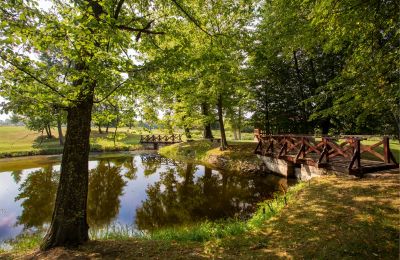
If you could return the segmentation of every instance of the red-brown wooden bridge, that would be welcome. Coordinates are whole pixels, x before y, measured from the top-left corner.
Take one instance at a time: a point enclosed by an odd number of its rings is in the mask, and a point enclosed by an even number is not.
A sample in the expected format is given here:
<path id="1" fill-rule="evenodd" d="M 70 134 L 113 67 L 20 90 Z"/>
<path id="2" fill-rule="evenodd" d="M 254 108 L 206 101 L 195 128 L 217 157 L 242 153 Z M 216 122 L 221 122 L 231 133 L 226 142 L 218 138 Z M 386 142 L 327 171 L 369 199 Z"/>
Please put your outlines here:
<path id="1" fill-rule="evenodd" d="M 182 142 L 182 135 L 180 134 L 173 134 L 169 135 L 141 135 L 140 138 L 140 143 L 143 144 L 152 144 L 154 145 L 154 149 L 157 149 L 160 143 L 161 144 L 171 144 L 178 143 Z"/>
<path id="2" fill-rule="evenodd" d="M 331 137 L 325 137 L 316 138 L 312 136 L 294 135 L 271 135 L 259 129 L 255 129 L 254 134 L 258 142 L 255 153 L 261 155 L 285 160 L 297 164 L 304 164 L 312 166 L 356 175 L 383 170 L 399 168 L 399 165 L 390 149 L 389 141 L 389 137 L 384 137 L 379 141 L 371 145 L 367 145 L 362 143 L 365 138 L 355 136 Z"/>

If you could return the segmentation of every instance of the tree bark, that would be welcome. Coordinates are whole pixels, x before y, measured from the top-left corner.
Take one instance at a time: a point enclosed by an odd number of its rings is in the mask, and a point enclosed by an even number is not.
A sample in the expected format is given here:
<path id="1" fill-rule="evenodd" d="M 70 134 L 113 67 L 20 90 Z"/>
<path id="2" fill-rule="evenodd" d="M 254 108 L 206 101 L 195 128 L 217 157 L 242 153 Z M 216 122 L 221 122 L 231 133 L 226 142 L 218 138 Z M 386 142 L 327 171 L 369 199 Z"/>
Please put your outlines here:
<path id="1" fill-rule="evenodd" d="M 204 125 L 203 138 L 208 139 L 213 139 L 213 137 L 211 127 L 211 123 L 207 121 Z M 209 108 L 207 103 L 205 102 L 203 102 L 201 106 L 202 110 L 202 112 L 203 116 L 208 117 L 209 115 Z"/>
<path id="2" fill-rule="evenodd" d="M 297 57 L 297 51 L 293 51 L 293 58 L 294 58 L 296 74 L 298 79 L 298 85 L 301 101 L 304 101 L 305 99 L 303 85 L 302 86 L 303 83 L 301 75 Z M 305 106 L 304 105 L 300 105 L 301 108 L 302 124 L 300 127 L 300 131 L 303 132 L 308 133 L 308 126 L 307 121 L 308 117 L 307 114 L 307 110 Z"/>
<path id="3" fill-rule="evenodd" d="M 184 128 L 185 135 L 187 139 L 191 139 L 192 137 L 190 131 L 190 130 L 186 125 Z"/>
<path id="4" fill-rule="evenodd" d="M 58 113 L 57 122 L 57 127 L 59 139 L 59 142 L 61 146 L 64 144 L 64 139 L 62 130 L 61 117 L 61 112 Z"/>
<path id="5" fill-rule="evenodd" d="M 60 179 L 56 197 L 55 206 L 50 227 L 40 248 L 44 250 L 59 246 L 75 246 L 86 242 L 89 238 L 88 234 L 87 211 L 88 177 L 88 160 L 90 147 L 89 143 L 91 119 L 91 112 L 93 104 L 93 94 L 88 94 L 82 101 L 67 110 L 67 128 L 62 160 Z"/>
<path id="6" fill-rule="evenodd" d="M 107 122 L 105 133 L 109 134 L 107 133 L 109 133 L 109 128 L 110 122 Z"/>
<path id="7" fill-rule="evenodd" d="M 218 118 L 220 129 L 221 137 L 221 141 L 220 150 L 226 150 L 227 146 L 227 142 L 226 137 L 224 126 L 223 117 L 222 97 L 221 93 L 218 98 L 218 102 L 217 106 L 218 112 Z"/>
<path id="8" fill-rule="evenodd" d="M 98 128 L 99 134 L 102 134 L 103 133 L 101 127 L 100 123 L 99 125 L 98 123 Z"/>
<path id="9" fill-rule="evenodd" d="M 47 137 L 48 139 L 52 138 L 52 135 L 51 128 L 50 124 L 46 124 L 45 128 Z"/>
<path id="10" fill-rule="evenodd" d="M 239 105 L 238 112 L 238 136 L 239 140 L 243 139 L 241 137 L 241 127 L 242 119 L 241 121 L 242 117 L 241 119 L 242 115 L 242 111 L 240 106 Z"/>

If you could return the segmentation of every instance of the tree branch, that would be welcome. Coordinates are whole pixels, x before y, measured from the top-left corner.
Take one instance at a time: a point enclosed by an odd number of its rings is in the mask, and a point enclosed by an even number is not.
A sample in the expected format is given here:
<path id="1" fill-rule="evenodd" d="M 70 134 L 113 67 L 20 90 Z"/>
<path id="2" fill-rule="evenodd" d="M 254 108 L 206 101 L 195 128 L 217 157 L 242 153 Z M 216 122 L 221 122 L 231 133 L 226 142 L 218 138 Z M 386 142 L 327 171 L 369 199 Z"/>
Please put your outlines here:
<path id="1" fill-rule="evenodd" d="M 110 96 L 118 89 L 126 83 L 129 79 L 129 78 L 125 80 L 114 87 L 106 96 L 99 100 L 94 101 L 94 103 L 100 103 L 107 99 Z"/>
<path id="2" fill-rule="evenodd" d="M 137 42 L 140 38 L 142 33 L 153 34 L 165 34 L 164 32 L 160 32 L 154 31 L 149 30 L 150 26 L 153 21 L 151 21 L 143 28 L 135 28 L 124 25 L 117 25 L 118 30 L 119 29 L 128 31 L 133 32 L 138 32 L 138 35 L 136 36 L 136 40 Z"/>
<path id="3" fill-rule="evenodd" d="M 123 2 L 124 4 L 124 0 L 120 0 L 117 5 L 114 15 L 114 17 L 117 21 L 120 12 L 122 8 Z"/>
<path id="4" fill-rule="evenodd" d="M 176 6 L 176 7 L 184 13 L 189 19 L 191 21 L 202 31 L 207 34 L 207 35 L 212 36 L 209 32 L 202 28 L 201 24 L 192 16 L 179 4 L 177 0 L 172 0 L 172 1 Z"/>
<path id="5" fill-rule="evenodd" d="M 4 54 L 0 54 L 1 59 L 2 59 L 9 64 L 13 66 L 17 69 L 26 74 L 39 83 L 45 86 L 51 90 L 55 93 L 64 98 L 66 98 L 66 96 L 59 91 L 48 83 L 36 76 L 32 73 L 25 69 L 19 66 L 8 59 L 6 58 Z"/>

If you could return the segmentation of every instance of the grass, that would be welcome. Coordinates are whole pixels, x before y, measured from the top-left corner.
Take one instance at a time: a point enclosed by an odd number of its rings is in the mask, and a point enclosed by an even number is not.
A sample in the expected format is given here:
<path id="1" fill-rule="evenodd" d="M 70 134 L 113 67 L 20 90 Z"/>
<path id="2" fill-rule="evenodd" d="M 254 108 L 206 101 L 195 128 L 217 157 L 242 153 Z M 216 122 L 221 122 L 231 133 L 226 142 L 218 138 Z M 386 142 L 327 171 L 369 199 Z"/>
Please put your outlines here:
<path id="1" fill-rule="evenodd" d="M 400 198 L 398 192 L 400 188 L 398 174 L 388 174 L 389 176 L 365 179 L 351 179 L 332 177 L 313 179 L 310 185 L 305 188 L 293 202 L 279 216 L 268 221 L 260 231 L 250 235 L 239 238 L 235 237 L 225 241 L 219 246 L 224 248 L 224 253 L 219 256 L 223 258 L 236 253 L 241 252 L 255 245 L 260 245 L 251 257 L 267 258 L 310 259 L 368 259 L 372 258 L 387 259 L 394 259 L 398 257 L 399 247 L 399 214 Z"/>
<path id="2" fill-rule="evenodd" d="M 58 154 L 62 153 L 63 148 L 59 143 L 57 135 L 50 139 L 45 138 L 41 133 L 31 131 L 24 127 L 20 126 L 0 126 L 0 158 L 5 157 L 11 157 L 33 155 L 43 155 Z M 139 144 L 140 134 L 135 133 L 126 128 L 118 130 L 116 138 L 116 142 L 114 143 L 113 133 L 111 133 L 114 129 L 110 129 L 109 133 L 99 134 L 97 130 L 93 129 L 90 137 L 91 147 L 91 151 L 124 151 L 141 149 L 143 147 Z M 56 133 L 55 128 L 52 133 Z"/>
<path id="3" fill-rule="evenodd" d="M 49 155 L 62 153 L 63 148 L 59 144 L 56 128 L 51 130 L 55 138 L 48 139 L 38 132 L 32 131 L 22 126 L 0 126 L 0 158 L 11 157 L 37 155 Z M 110 128 L 108 133 L 99 133 L 97 128 L 93 128 L 91 134 L 90 140 L 91 146 L 91 151 L 125 151 L 143 149 L 144 147 L 139 144 L 141 134 L 168 134 L 164 129 L 155 129 L 151 131 L 141 128 L 136 128 L 132 129 L 126 128 L 119 128 L 116 135 L 116 139 L 114 144 L 114 132 L 115 128 Z M 193 139 L 201 139 L 202 132 L 199 130 L 193 130 L 192 135 Z M 253 139 L 253 133 L 243 133 L 241 138 L 248 139 Z M 214 130 L 213 133 L 217 139 L 219 136 L 219 131 Z M 232 133 L 228 131 L 227 134 L 228 138 L 233 138 Z M 186 141 L 186 137 L 182 138 Z M 63 130 L 65 134 L 65 127 Z"/>

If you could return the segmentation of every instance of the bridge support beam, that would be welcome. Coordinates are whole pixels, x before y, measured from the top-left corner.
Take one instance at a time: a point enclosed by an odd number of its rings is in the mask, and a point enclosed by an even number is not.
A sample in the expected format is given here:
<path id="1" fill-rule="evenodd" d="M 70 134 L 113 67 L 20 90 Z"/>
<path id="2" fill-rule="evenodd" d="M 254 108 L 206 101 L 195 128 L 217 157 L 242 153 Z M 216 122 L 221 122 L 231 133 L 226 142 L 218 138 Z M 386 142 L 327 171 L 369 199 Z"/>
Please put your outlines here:
<path id="1" fill-rule="evenodd" d="M 295 164 L 291 162 L 266 156 L 258 155 L 257 155 L 264 163 L 267 169 L 268 170 L 282 176 L 287 177 L 295 177 Z"/>
<path id="2" fill-rule="evenodd" d="M 281 159 L 274 158 L 267 156 L 257 155 L 264 163 L 267 169 L 267 170 L 284 177 L 290 178 L 294 178 L 305 181 L 311 179 L 311 178 L 329 174 L 329 172 L 327 169 L 319 168 L 310 165 L 302 164 L 298 164 L 288 161 Z"/>

